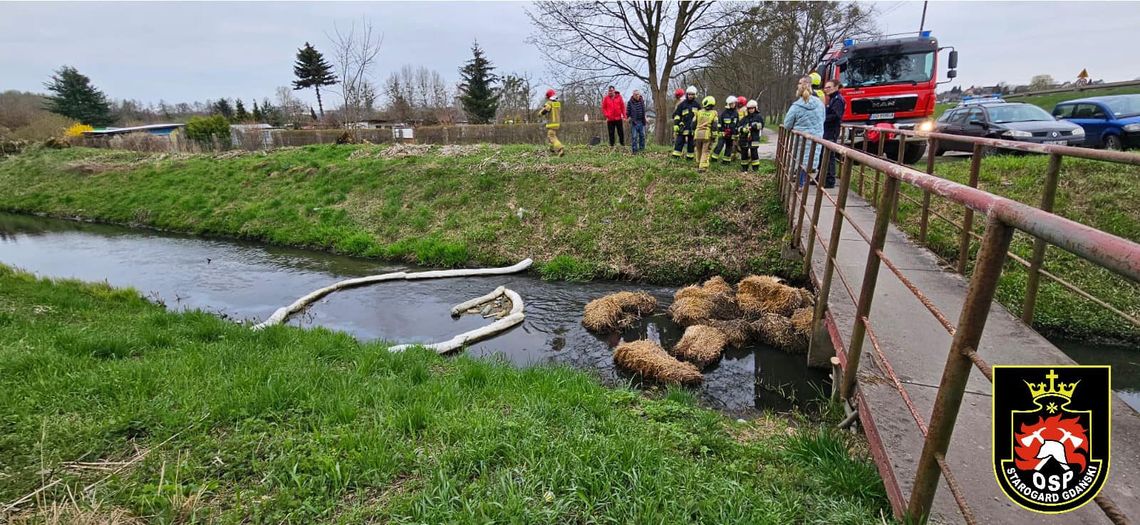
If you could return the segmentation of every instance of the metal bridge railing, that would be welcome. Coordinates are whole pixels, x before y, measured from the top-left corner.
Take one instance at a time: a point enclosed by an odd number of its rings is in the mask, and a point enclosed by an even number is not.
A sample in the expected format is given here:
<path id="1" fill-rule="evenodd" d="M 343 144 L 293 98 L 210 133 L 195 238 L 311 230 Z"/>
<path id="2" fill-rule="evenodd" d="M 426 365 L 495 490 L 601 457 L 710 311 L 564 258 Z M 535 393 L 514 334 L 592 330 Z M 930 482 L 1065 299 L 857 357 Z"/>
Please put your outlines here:
<path id="1" fill-rule="evenodd" d="M 816 244 L 825 250 L 825 267 L 820 280 L 813 322 L 813 346 L 824 319 L 835 275 L 857 308 L 839 390 L 845 402 L 853 397 L 865 337 L 870 340 L 874 358 L 906 405 L 924 441 L 910 498 L 904 513 L 909 520 L 920 521 L 929 514 L 939 479 L 944 477 L 967 523 L 978 523 L 945 458 L 971 368 L 976 367 L 992 383 L 990 365 L 976 352 L 1015 229 L 1033 236 L 1037 242 L 1052 244 L 1133 281 L 1140 281 L 1140 245 L 1039 209 L 974 188 L 982 152 L 976 142 L 969 186 L 933 176 L 933 160 L 929 160 L 926 174 L 881 157 L 885 140 L 878 141 L 879 156 L 860 150 L 780 127 L 776 158 L 778 189 L 792 229 L 792 245 L 803 250 L 805 271 L 810 269 Z M 986 215 L 985 230 L 958 323 L 954 325 L 883 252 L 892 212 L 896 206 L 901 182 L 924 192 L 923 234 L 932 194 L 964 206 L 967 211 L 963 237 L 969 242 L 973 211 Z M 953 338 L 929 422 L 923 418 L 884 353 L 870 316 L 881 263 L 905 285 Z M 835 259 L 845 218 L 869 247 L 861 288 L 856 295 Z M 1062 154 L 1140 164 L 1140 156 L 1059 146 L 1045 146 L 981 139 L 981 144 L 1050 154 L 1051 187 L 1045 193 L 1056 192 L 1056 172 Z M 864 169 L 875 170 L 874 200 L 878 209 L 873 231 L 868 233 L 847 213 L 846 206 L 852 185 L 854 163 L 860 164 L 859 190 L 865 190 Z M 809 178 L 815 176 L 802 160 L 814 158 L 818 150 L 824 170 L 833 156 L 841 158 L 838 188 L 834 196 L 824 191 L 815 191 L 809 214 L 809 184 L 798 185 L 799 171 L 807 169 Z M 817 227 L 824 197 L 835 207 L 829 239 L 825 245 Z M 1127 520 L 1105 494 L 1095 500 L 1114 523 L 1123 523 Z M 959 269 L 964 274 L 968 250 L 960 251 Z M 923 136 L 934 141 L 947 136 L 932 133 Z M 901 159 L 903 134 L 898 132 Z M 1035 245 L 1036 269 L 1041 269 Z M 806 224 L 807 244 L 801 242 Z M 852 140 L 852 128 L 844 134 Z"/>

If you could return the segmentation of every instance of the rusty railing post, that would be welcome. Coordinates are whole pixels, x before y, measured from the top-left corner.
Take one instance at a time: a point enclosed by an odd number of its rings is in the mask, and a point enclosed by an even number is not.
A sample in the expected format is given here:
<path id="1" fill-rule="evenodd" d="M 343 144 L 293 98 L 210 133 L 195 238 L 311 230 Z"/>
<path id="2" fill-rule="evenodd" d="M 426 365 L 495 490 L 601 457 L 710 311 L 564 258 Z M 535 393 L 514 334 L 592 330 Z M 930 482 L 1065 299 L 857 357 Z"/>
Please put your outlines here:
<path id="1" fill-rule="evenodd" d="M 860 163 L 859 180 L 858 192 L 862 197 L 866 198 L 865 191 L 865 164 Z M 864 131 L 862 144 L 863 148 L 862 149 L 863 153 L 868 153 L 869 149 L 869 143 L 868 143 L 866 131 Z"/>
<path id="2" fill-rule="evenodd" d="M 793 233 L 792 247 L 802 248 L 802 230 L 807 208 L 806 203 L 813 176 L 812 169 L 818 144 L 815 140 L 811 140 L 811 145 L 808 152 L 807 161 L 807 167 L 804 171 L 804 178 L 800 196 L 798 200 L 797 208 L 798 208 L 796 224 Z M 799 174 L 797 174 L 797 185 L 799 178 Z"/>
<path id="3" fill-rule="evenodd" d="M 793 132 L 794 141 L 794 145 L 791 152 L 792 156 L 789 163 L 789 168 L 783 192 L 783 201 L 787 214 L 789 231 L 794 225 L 794 200 L 795 190 L 791 180 L 798 177 L 799 168 L 802 162 L 802 153 L 804 146 L 804 137 Z"/>
<path id="4" fill-rule="evenodd" d="M 782 125 L 778 128 L 777 149 L 775 157 L 776 167 L 776 172 L 775 177 L 778 191 L 782 191 L 782 179 L 785 165 L 784 152 L 787 147 L 786 129 Z"/>
<path id="5" fill-rule="evenodd" d="M 816 237 L 816 227 L 818 224 L 823 197 L 825 172 L 834 154 L 830 148 L 824 148 L 820 166 L 817 176 L 815 196 L 809 227 L 807 243 L 805 249 L 804 263 L 803 270 L 805 276 L 810 274 L 812 259 Z"/>
<path id="6" fill-rule="evenodd" d="M 906 146 L 905 135 L 901 134 L 898 134 L 898 141 L 897 164 L 905 166 L 905 156 Z M 899 222 L 898 211 L 900 195 L 905 188 L 900 187 L 894 198 L 889 204 L 893 219 L 895 222 Z"/>
<path id="7" fill-rule="evenodd" d="M 929 218 L 931 194 L 928 190 L 923 189 L 920 223 L 919 240 L 920 244 L 925 245 L 926 242 Z M 935 154 L 937 146 L 937 138 L 928 138 L 927 153 L 927 161 L 926 174 L 934 175 L 935 165 Z"/>
<path id="8" fill-rule="evenodd" d="M 928 516 L 941 474 L 938 459 L 946 454 L 973 363 L 967 354 L 975 351 L 980 341 L 1013 233 L 1013 228 L 992 217 L 987 220 L 986 230 L 979 253 L 935 400 L 907 511 L 907 517 L 918 522 Z"/>
<path id="9" fill-rule="evenodd" d="M 890 222 L 890 216 L 887 210 L 880 209 L 877 213 L 874 231 L 873 231 L 855 317 L 855 324 L 853 328 L 841 389 L 843 399 L 848 400 L 853 394 L 866 328 L 862 318 L 869 316 L 878 276 L 881 260 L 877 252 L 883 249 Z M 898 190 L 899 180 L 887 174 L 883 187 L 883 199 L 893 199 Z"/>
<path id="10" fill-rule="evenodd" d="M 962 275 L 965 275 L 973 225 L 973 210 L 967 207 L 965 207 L 962 226 L 959 238 L 959 250 L 958 259 L 956 263 L 956 272 Z M 973 188 L 977 188 L 979 173 L 982 160 L 983 145 L 975 143 L 973 147 L 968 185 Z"/>
<path id="11" fill-rule="evenodd" d="M 1042 238 L 1035 238 L 1024 299 L 1022 314 L 1022 320 L 1028 325 L 1032 326 L 1040 280 L 1040 271 L 1043 264 L 1047 244 Z M 1062 157 L 1059 153 L 1050 154 L 1040 209 L 1047 212 L 1052 212 L 1056 194 Z"/>
<path id="12" fill-rule="evenodd" d="M 840 172 L 840 177 L 830 235 L 829 243 L 825 253 L 825 265 L 813 315 L 813 324 L 809 346 L 808 356 L 815 356 L 819 354 L 818 346 L 825 343 L 816 340 L 817 335 L 822 333 L 822 326 L 824 315 L 826 311 L 835 267 L 834 258 L 838 250 L 841 232 L 844 219 L 842 212 L 845 208 L 851 180 L 852 162 L 851 158 L 844 155 Z M 840 376 L 836 375 L 832 381 L 838 381 Z"/>
<path id="13" fill-rule="evenodd" d="M 795 168 L 792 173 L 787 182 L 787 189 L 789 206 L 788 211 L 788 226 L 790 230 L 794 229 L 796 221 L 796 209 L 798 198 L 798 188 L 797 183 L 800 171 L 806 169 L 804 162 L 804 155 L 808 150 L 808 140 L 806 136 L 798 136 L 800 144 L 794 163 Z M 795 242 L 793 238 L 793 246 Z"/>
<path id="14" fill-rule="evenodd" d="M 882 175 L 882 171 L 876 168 L 875 175 L 873 193 L 873 197 L 871 202 L 873 207 L 882 212 L 882 206 L 879 198 L 880 188 L 880 180 Z M 877 157 L 881 159 L 885 157 L 885 145 L 887 141 L 887 138 L 883 132 L 879 132 L 879 136 L 877 152 Z"/>

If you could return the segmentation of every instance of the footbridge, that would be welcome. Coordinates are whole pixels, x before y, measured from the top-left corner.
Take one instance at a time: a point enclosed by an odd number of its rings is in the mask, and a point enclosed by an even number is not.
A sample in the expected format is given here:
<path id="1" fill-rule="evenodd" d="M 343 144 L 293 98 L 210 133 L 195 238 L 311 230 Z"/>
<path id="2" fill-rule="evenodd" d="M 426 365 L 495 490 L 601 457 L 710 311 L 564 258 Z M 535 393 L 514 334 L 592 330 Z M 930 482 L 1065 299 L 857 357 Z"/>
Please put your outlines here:
<path id="1" fill-rule="evenodd" d="M 776 150 L 777 184 L 792 232 L 791 241 L 818 293 L 809 359 L 814 365 L 833 366 L 837 395 L 867 437 L 896 517 L 910 522 L 955 523 L 1140 523 L 1140 415 L 1114 395 L 1110 476 L 1095 502 L 1063 515 L 1038 514 L 1017 506 L 1000 492 L 991 461 L 991 366 L 996 364 L 1069 365 L 1076 363 L 1031 327 L 1041 278 L 1049 279 L 1137 324 L 1135 316 L 1045 270 L 1046 246 L 1053 246 L 1106 270 L 1129 287 L 1140 281 L 1140 245 L 1051 213 L 1062 159 L 1070 156 L 1140 167 L 1140 155 L 1060 146 L 1045 146 L 992 139 L 974 139 L 969 182 L 963 185 L 937 176 L 933 157 L 927 160 L 925 173 L 893 161 L 883 154 L 887 141 L 915 140 L 928 140 L 928 152 L 936 151 L 938 140 L 963 139 L 939 134 L 900 131 L 875 142 L 863 140 L 868 127 L 851 126 L 834 142 L 780 128 Z M 983 156 L 1001 148 L 1050 156 L 1040 206 L 1031 206 L 976 189 Z M 1001 275 L 1018 264 L 1029 274 L 1018 316 L 993 300 Z M 799 173 L 813 153 L 838 164 L 838 186 L 832 190 L 798 183 Z M 946 262 L 926 247 L 934 219 L 949 222 L 957 233 L 958 258 Z M 1032 245 L 1032 256 L 1021 257 L 1009 251 L 1015 234 Z M 896 223 L 900 201 L 909 207 L 903 223 Z M 951 218 L 946 204 L 958 210 Z"/>

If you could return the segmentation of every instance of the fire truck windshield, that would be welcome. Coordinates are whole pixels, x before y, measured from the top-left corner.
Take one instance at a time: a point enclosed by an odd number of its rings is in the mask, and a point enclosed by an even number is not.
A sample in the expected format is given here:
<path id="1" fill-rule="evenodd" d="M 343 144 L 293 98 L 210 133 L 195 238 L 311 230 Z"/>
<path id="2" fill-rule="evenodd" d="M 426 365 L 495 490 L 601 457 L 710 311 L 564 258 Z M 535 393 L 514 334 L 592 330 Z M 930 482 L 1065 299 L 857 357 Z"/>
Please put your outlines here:
<path id="1" fill-rule="evenodd" d="M 878 85 L 904 83 L 915 84 L 931 80 L 934 71 L 935 51 L 928 52 L 863 55 L 856 54 L 848 59 L 846 65 L 841 71 L 841 82 L 846 87 L 864 87 Z"/>

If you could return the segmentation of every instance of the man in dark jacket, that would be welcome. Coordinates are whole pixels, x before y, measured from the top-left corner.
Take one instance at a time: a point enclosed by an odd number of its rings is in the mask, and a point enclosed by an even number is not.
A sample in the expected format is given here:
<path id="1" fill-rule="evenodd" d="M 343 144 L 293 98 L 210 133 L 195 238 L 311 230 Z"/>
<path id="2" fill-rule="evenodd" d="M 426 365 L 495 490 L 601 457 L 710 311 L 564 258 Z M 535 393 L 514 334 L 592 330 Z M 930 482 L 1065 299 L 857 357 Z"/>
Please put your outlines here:
<path id="1" fill-rule="evenodd" d="M 608 89 L 607 95 L 603 98 L 602 107 L 603 116 L 606 118 L 607 122 L 609 141 L 610 146 L 613 147 L 615 143 L 615 132 L 620 143 L 624 148 L 624 121 L 626 117 L 626 110 L 624 101 L 619 93 L 612 84 Z"/>
<path id="2" fill-rule="evenodd" d="M 695 86 L 689 86 L 685 92 L 685 97 L 675 108 L 673 115 L 675 140 L 674 149 L 672 156 L 677 159 L 684 158 L 691 160 L 695 159 L 695 145 L 693 137 L 694 120 L 695 112 L 700 108 L 696 99 L 698 90 Z"/>
<path id="3" fill-rule="evenodd" d="M 829 79 L 823 88 L 827 96 L 823 139 L 833 141 L 838 141 L 842 120 L 845 110 L 846 103 L 839 91 L 838 81 Z M 831 188 L 835 186 L 838 156 L 833 154 L 826 172 L 825 188 Z"/>
<path id="4" fill-rule="evenodd" d="M 645 129 L 647 124 L 645 102 L 639 90 L 634 90 L 633 93 L 626 106 L 627 112 L 627 117 L 630 122 L 631 149 L 634 154 L 645 149 Z"/>

